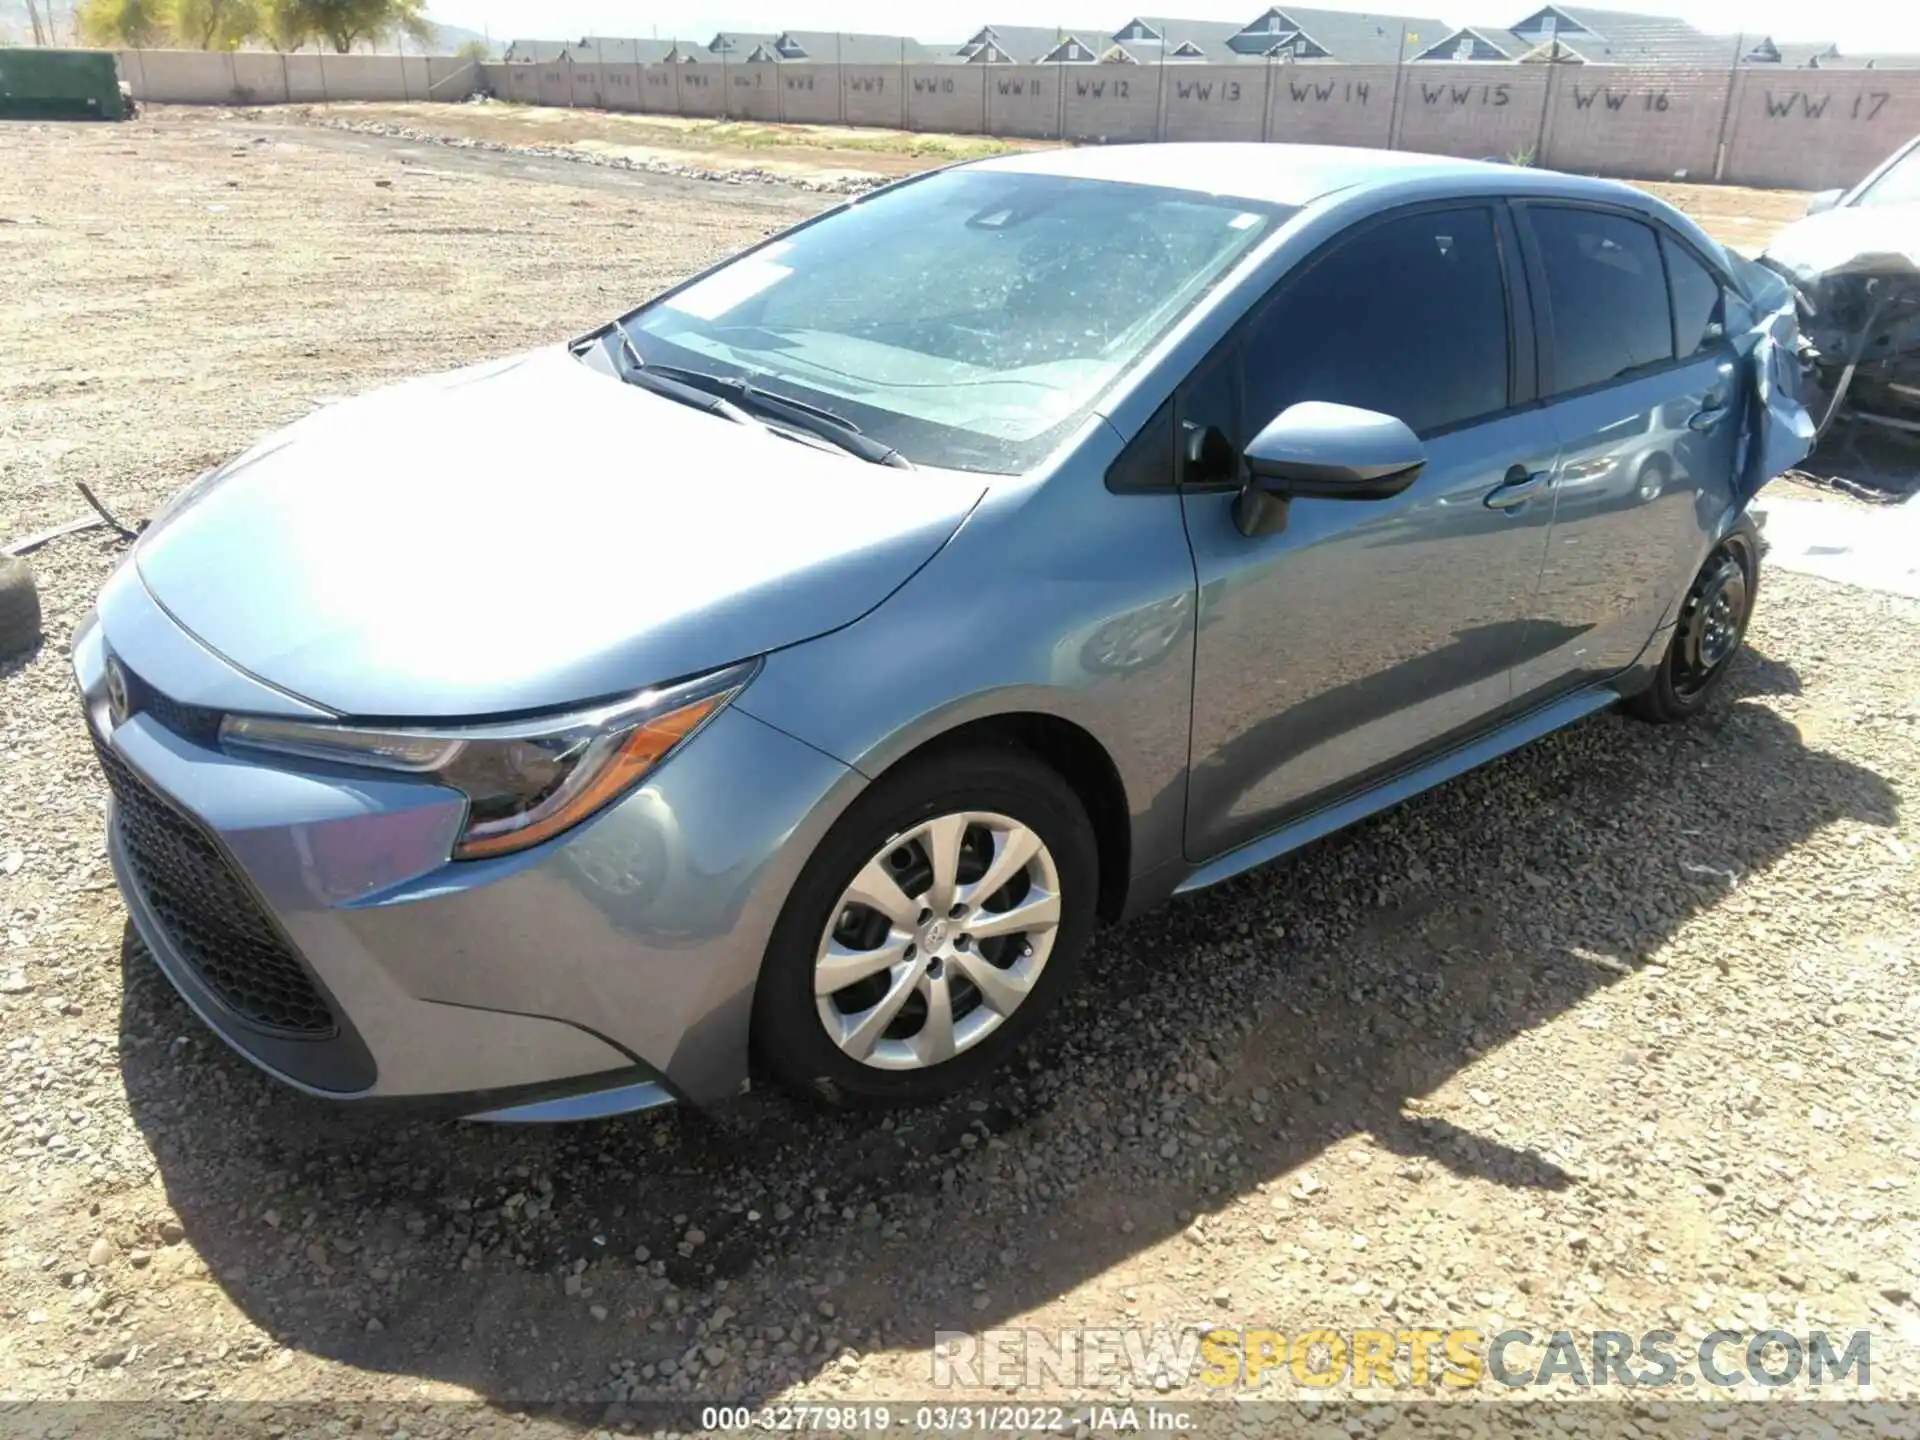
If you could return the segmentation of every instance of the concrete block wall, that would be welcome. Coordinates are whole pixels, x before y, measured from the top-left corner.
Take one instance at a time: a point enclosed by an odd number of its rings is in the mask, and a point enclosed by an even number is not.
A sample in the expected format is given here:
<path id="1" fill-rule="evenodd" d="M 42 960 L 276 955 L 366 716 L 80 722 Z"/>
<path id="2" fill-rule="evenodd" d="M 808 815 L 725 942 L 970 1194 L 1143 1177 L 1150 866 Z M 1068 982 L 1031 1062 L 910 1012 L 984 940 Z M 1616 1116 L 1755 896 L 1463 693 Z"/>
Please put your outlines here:
<path id="1" fill-rule="evenodd" d="M 465 99 L 477 87 L 521 103 L 774 122 L 853 125 L 1098 143 L 1168 140 L 1292 141 L 1377 146 L 1476 157 L 1528 156 L 1544 167 L 1630 178 L 1674 178 L 1814 189 L 1853 184 L 1920 127 L 1920 71 L 1684 71 L 1595 66 L 1469 65 L 1352 66 L 1320 65 L 1002 66 L 775 64 L 474 64 L 450 58 L 150 50 L 119 52 L 120 71 L 137 99 L 172 103 L 249 104 Z"/>
<path id="2" fill-rule="evenodd" d="M 1749 68 L 1736 78 L 1726 129 L 1725 152 L 1719 178 L 1731 183 L 1818 189 L 1853 185 L 1890 153 L 1901 140 L 1920 132 L 1920 71 L 1847 71 L 1801 70 L 1767 74 Z"/>
<path id="3" fill-rule="evenodd" d="M 1395 115 L 1396 73 L 1394 66 L 1342 67 L 1337 71 L 1295 66 L 1282 68 L 1275 74 L 1268 98 L 1265 138 L 1273 142 L 1346 144 L 1387 147 Z"/>

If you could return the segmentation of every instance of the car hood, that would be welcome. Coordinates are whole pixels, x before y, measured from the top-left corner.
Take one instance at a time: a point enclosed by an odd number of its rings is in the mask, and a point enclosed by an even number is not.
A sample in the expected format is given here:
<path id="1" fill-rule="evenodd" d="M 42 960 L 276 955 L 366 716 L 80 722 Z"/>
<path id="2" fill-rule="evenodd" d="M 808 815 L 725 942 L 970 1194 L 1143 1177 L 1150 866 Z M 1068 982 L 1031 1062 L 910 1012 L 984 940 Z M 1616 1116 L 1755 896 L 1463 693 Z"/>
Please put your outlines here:
<path id="1" fill-rule="evenodd" d="M 1920 204 L 1845 206 L 1808 216 L 1786 227 L 1769 242 L 1761 258 L 1803 283 L 1835 274 L 1885 272 L 1906 273 L 1920 266 Z"/>
<path id="2" fill-rule="evenodd" d="M 561 706 L 651 685 L 802 641 L 852 622 L 884 600 L 947 541 L 985 490 L 979 477 L 879 467 L 701 412 L 623 384 L 556 348 L 389 388 L 315 412 L 192 485 L 154 520 L 134 552 L 139 575 L 160 605 L 205 645 L 266 682 L 347 717 L 464 718 Z"/>

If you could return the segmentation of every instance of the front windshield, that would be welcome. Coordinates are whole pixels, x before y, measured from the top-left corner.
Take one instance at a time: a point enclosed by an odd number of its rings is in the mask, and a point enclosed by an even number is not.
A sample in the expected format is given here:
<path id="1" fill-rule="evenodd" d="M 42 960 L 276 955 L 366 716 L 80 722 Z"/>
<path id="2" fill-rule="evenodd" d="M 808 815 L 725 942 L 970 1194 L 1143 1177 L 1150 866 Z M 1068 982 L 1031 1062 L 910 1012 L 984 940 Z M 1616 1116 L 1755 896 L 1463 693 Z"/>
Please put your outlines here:
<path id="1" fill-rule="evenodd" d="M 767 390 L 829 409 L 920 465 L 1014 474 L 1044 458 L 1124 371 L 1288 213 L 1285 207 L 1180 190 L 1039 174 L 958 168 L 874 196 L 737 260 L 627 319 L 645 361 L 744 379 Z"/>
<path id="2" fill-rule="evenodd" d="M 1909 204 L 1920 202 L 1920 146 L 1916 146 L 1872 183 L 1854 203 L 1863 206 Z"/>

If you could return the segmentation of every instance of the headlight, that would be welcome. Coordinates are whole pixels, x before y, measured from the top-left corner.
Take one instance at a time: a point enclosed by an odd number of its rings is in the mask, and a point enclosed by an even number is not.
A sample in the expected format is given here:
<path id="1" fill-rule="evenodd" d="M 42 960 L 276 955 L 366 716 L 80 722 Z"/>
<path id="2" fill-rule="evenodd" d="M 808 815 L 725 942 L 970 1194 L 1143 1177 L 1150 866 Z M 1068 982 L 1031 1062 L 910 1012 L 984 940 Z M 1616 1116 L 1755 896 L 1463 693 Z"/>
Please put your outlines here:
<path id="1" fill-rule="evenodd" d="M 729 702 L 753 675 L 756 663 L 746 663 L 584 711 L 522 721 L 461 727 L 377 729 L 246 716 L 227 716 L 220 731 L 227 747 L 421 775 L 466 793 L 469 802 L 465 825 L 452 854 L 459 859 L 493 857 L 534 846 L 581 822 L 635 785 Z"/>

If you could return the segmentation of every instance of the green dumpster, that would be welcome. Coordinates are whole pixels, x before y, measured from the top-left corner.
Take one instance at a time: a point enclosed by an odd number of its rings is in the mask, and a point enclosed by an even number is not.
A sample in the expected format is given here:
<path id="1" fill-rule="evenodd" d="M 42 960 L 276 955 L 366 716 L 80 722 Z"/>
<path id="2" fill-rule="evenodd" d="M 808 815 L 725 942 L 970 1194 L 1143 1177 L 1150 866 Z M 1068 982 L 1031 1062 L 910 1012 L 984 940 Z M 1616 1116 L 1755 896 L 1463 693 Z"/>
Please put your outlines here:
<path id="1" fill-rule="evenodd" d="M 112 52 L 13 46 L 0 47 L 0 118 L 65 119 L 125 119 L 128 113 L 120 85 L 116 56 Z"/>

